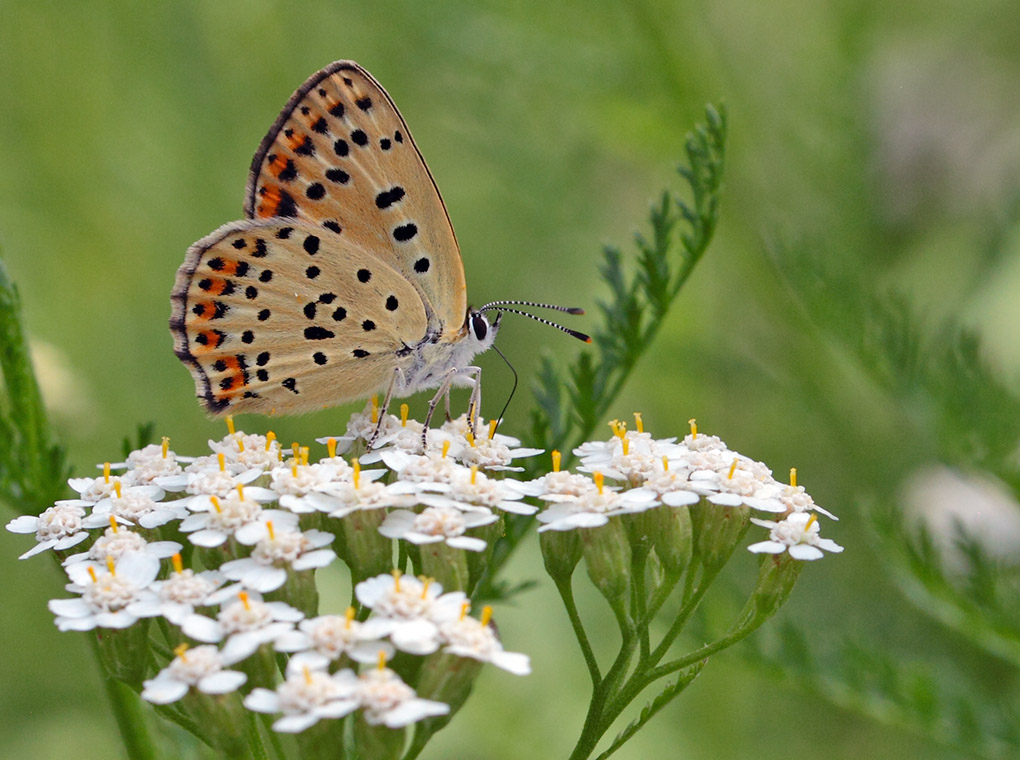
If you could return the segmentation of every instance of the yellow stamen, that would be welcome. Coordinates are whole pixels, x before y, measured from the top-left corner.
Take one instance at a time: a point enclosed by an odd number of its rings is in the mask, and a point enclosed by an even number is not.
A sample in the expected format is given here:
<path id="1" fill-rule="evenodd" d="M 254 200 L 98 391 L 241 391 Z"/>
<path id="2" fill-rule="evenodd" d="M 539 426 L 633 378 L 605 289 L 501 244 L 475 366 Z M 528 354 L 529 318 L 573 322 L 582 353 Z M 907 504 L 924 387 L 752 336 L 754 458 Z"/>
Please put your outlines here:
<path id="1" fill-rule="evenodd" d="M 244 496 L 243 485 L 241 484 L 237 484 L 236 488 L 239 498 L 239 499 L 243 501 L 245 497 Z"/>
<path id="2" fill-rule="evenodd" d="M 809 519 L 804 528 L 804 531 L 807 532 L 813 524 L 813 523 L 817 521 L 817 515 L 813 513 L 809 515 Z"/>
<path id="3" fill-rule="evenodd" d="M 300 463 L 300 447 L 299 443 L 295 441 L 294 443 L 293 441 L 291 446 L 292 452 L 292 456 L 295 462 L 296 463 Z"/>
<path id="4" fill-rule="evenodd" d="M 797 486 L 797 468 L 790 468 L 790 484 L 793 488 Z"/>
<path id="5" fill-rule="evenodd" d="M 498 420 L 491 420 L 489 424 L 489 434 L 488 436 L 489 440 L 493 440 L 498 426 L 499 422 Z"/>
<path id="6" fill-rule="evenodd" d="M 561 452 L 557 450 L 553 450 L 551 453 L 552 461 L 553 472 L 559 472 L 560 470 L 562 457 Z"/>
<path id="7" fill-rule="evenodd" d="M 421 578 L 423 585 L 421 597 L 424 601 L 427 597 L 430 585 L 433 580 L 432 578 L 425 578 Z"/>
<path id="8" fill-rule="evenodd" d="M 111 514 L 109 517 L 109 521 L 112 531 L 116 534 L 118 531 L 118 526 L 116 516 Z"/>
<path id="9" fill-rule="evenodd" d="M 300 451 L 301 455 L 301 463 L 303 466 L 307 466 L 309 461 L 309 457 L 310 451 L 309 447 L 301 447 Z"/>
<path id="10" fill-rule="evenodd" d="M 466 617 L 468 612 L 470 608 L 470 602 L 466 601 L 461 603 L 460 615 L 459 619 L 462 620 Z"/>
<path id="11" fill-rule="evenodd" d="M 482 626 L 488 626 L 492 616 L 493 611 L 491 605 L 485 605 L 483 608 L 480 623 L 481 621 Z"/>
<path id="12" fill-rule="evenodd" d="M 112 556 L 108 555 L 106 558 L 106 564 L 110 575 L 114 576 L 116 575 L 115 568 L 115 561 Z"/>
<path id="13" fill-rule="evenodd" d="M 669 462 L 667 454 L 662 456 L 662 460 L 664 471 L 664 472 L 668 472 L 669 470 Z"/>
<path id="14" fill-rule="evenodd" d="M 470 485 L 476 485 L 477 476 L 478 470 L 478 465 L 471 465 L 471 474 Z"/>
<path id="15" fill-rule="evenodd" d="M 378 657 L 378 670 L 382 671 L 386 670 L 386 654 L 385 650 L 379 650 Z"/>
<path id="16" fill-rule="evenodd" d="M 219 452 L 217 456 L 220 470 L 222 472 L 226 471 L 225 461 L 225 457 L 223 453 Z"/>
<path id="17" fill-rule="evenodd" d="M 351 624 L 355 617 L 355 609 L 353 606 L 349 606 L 346 610 L 345 615 L 345 629 L 350 630 Z"/>
<path id="18" fill-rule="evenodd" d="M 465 433 L 465 436 L 469 443 L 472 448 L 475 448 L 475 439 L 473 434 L 470 430 Z"/>
<path id="19" fill-rule="evenodd" d="M 250 611 L 251 608 L 249 600 L 249 596 L 247 592 L 243 591 L 238 593 L 238 597 L 244 607 L 246 611 Z"/>
<path id="20" fill-rule="evenodd" d="M 312 674 L 310 669 L 306 664 L 303 668 L 303 673 L 306 684 L 310 686 L 313 683 Z"/>
<path id="21" fill-rule="evenodd" d="M 233 418 L 230 414 L 225 417 L 225 421 L 227 425 L 229 434 L 232 436 L 235 434 L 235 427 Z"/>
<path id="22" fill-rule="evenodd" d="M 614 436 L 618 436 L 619 434 L 618 430 L 619 424 L 619 420 L 615 419 L 608 422 Z"/>
<path id="23" fill-rule="evenodd" d="M 271 449 L 272 445 L 276 438 L 276 434 L 272 431 L 268 431 L 266 435 L 266 442 L 265 449 L 268 453 Z"/>
<path id="24" fill-rule="evenodd" d="M 442 458 L 445 459 L 447 455 L 451 445 L 449 440 L 443 441 L 442 452 Z"/>
<path id="25" fill-rule="evenodd" d="M 603 495 L 604 481 L 604 475 L 600 472 L 596 472 L 593 477 L 599 493 L 601 495 Z"/>
<path id="26" fill-rule="evenodd" d="M 166 459 L 168 455 L 169 447 L 169 437 L 163 435 L 162 440 L 162 458 Z"/>
<path id="27" fill-rule="evenodd" d="M 371 398 L 371 421 L 374 425 L 378 423 L 379 408 L 378 399 L 378 395 L 373 395 Z"/>
<path id="28" fill-rule="evenodd" d="M 245 451 L 243 439 L 239 437 L 237 438 L 237 442 L 239 449 L 239 453 L 243 453 Z"/>
<path id="29" fill-rule="evenodd" d="M 360 462 L 356 459 L 352 459 L 353 477 L 353 482 L 355 489 L 360 489 Z"/>
<path id="30" fill-rule="evenodd" d="M 94 567 L 88 565 L 87 571 L 93 583 L 97 583 L 97 576 Z"/>
<path id="31" fill-rule="evenodd" d="M 629 440 L 625 437 L 621 437 L 623 456 L 629 456 Z"/>
<path id="32" fill-rule="evenodd" d="M 275 540 L 275 534 L 272 522 L 271 520 L 267 520 L 266 523 L 268 535 L 270 540 Z"/>
<path id="33" fill-rule="evenodd" d="M 738 458 L 734 458 L 734 459 L 729 470 L 728 479 L 732 479 L 738 464 Z"/>
<path id="34" fill-rule="evenodd" d="M 217 496 L 210 496 L 210 500 L 216 512 L 221 513 L 222 511 L 219 499 Z"/>
<path id="35" fill-rule="evenodd" d="M 294 478 L 298 478 L 298 463 L 296 460 L 292 460 L 292 474 Z"/>
<path id="36" fill-rule="evenodd" d="M 111 465 L 109 462 L 105 462 L 103 467 L 104 483 L 109 485 L 110 481 L 110 473 Z"/>
<path id="37" fill-rule="evenodd" d="M 408 417 L 409 413 L 409 406 L 406 402 L 400 405 L 401 425 L 402 427 L 406 427 Z"/>
<path id="38" fill-rule="evenodd" d="M 394 592 L 396 593 L 400 593 L 400 580 L 402 573 L 399 569 L 395 569 L 390 572 L 395 581 Z"/>
<path id="39" fill-rule="evenodd" d="M 185 642 L 183 642 L 172 650 L 175 655 L 183 662 L 187 663 L 186 652 L 191 647 Z"/>
<path id="40" fill-rule="evenodd" d="M 695 439 L 697 438 L 697 425 L 695 417 L 688 420 L 690 426 L 692 438 Z"/>
<path id="41" fill-rule="evenodd" d="M 642 413 L 640 412 L 634 412 L 633 414 L 635 421 L 637 432 L 642 433 L 644 432 L 643 426 Z"/>
<path id="42" fill-rule="evenodd" d="M 115 493 L 117 498 L 122 498 L 122 488 L 120 479 L 116 479 L 113 484 Z"/>
<path id="43" fill-rule="evenodd" d="M 327 449 L 329 458 L 334 458 L 336 455 L 337 443 L 336 438 L 330 437 L 327 442 Z"/>
<path id="44" fill-rule="evenodd" d="M 171 558 L 173 567 L 175 572 L 179 574 L 183 572 L 183 567 L 182 558 L 180 553 L 175 553 Z"/>

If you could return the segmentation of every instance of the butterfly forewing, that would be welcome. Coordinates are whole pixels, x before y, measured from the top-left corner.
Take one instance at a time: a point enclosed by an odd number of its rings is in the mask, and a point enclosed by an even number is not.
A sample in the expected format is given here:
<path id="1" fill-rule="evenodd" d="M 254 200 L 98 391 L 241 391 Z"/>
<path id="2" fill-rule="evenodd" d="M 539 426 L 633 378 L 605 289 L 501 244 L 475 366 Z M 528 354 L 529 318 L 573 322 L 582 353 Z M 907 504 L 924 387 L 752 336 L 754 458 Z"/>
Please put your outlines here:
<path id="1" fill-rule="evenodd" d="M 439 192 L 403 120 L 387 93 L 369 73 L 351 61 L 337 61 L 314 75 L 297 90 L 262 143 L 253 160 L 244 211 L 250 218 L 296 217 L 321 226 L 359 250 L 367 250 L 392 267 L 420 294 L 445 340 L 453 340 L 463 327 L 467 308 L 463 268 L 455 235 Z"/>
<path id="2" fill-rule="evenodd" d="M 386 387 L 392 377 L 398 359 L 427 334 L 426 310 L 417 290 L 387 262 L 348 237 L 298 219 L 243 220 L 226 225 L 193 245 L 178 273 L 172 297 L 175 352 L 189 367 L 195 380 L 197 392 L 208 410 L 215 413 L 290 413 L 307 411 L 362 397 Z"/>

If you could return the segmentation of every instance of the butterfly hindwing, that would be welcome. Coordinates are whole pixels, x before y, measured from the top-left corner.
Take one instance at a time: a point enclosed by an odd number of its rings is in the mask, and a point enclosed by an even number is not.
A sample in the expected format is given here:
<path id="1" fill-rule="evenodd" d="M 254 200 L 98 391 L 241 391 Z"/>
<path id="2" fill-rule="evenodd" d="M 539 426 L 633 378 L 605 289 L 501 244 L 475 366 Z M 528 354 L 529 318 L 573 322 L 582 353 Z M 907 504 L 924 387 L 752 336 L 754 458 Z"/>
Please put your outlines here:
<path id="1" fill-rule="evenodd" d="M 428 313 L 442 326 L 443 337 L 451 341 L 463 326 L 467 307 L 463 267 L 455 235 L 437 187 L 404 122 L 388 94 L 369 73 L 352 61 L 337 61 L 309 78 L 293 95 L 255 154 L 248 182 L 245 211 L 250 218 L 295 217 L 319 225 L 373 253 L 402 275 L 422 296 Z"/>
<path id="2" fill-rule="evenodd" d="M 308 411 L 362 397 L 386 387 L 393 375 L 396 359 L 423 338 L 427 329 L 426 309 L 416 289 L 386 262 L 348 238 L 303 220 L 277 219 L 232 222 L 192 245 L 178 273 L 172 296 L 171 328 L 175 339 L 175 353 L 190 367 L 200 401 L 213 413 L 291 413 Z"/>

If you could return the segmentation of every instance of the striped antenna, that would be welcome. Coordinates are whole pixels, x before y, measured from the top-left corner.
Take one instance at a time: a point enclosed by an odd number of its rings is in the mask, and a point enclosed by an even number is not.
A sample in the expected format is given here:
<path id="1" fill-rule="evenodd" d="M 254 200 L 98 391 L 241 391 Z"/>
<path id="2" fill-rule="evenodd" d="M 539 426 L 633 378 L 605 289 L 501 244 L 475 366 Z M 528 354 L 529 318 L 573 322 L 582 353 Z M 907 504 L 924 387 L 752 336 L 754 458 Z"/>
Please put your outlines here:
<path id="1" fill-rule="evenodd" d="M 481 313 L 499 306 L 512 305 L 528 306 L 538 308 L 543 308 L 576 315 L 582 315 L 585 313 L 583 309 L 578 307 L 568 307 L 550 304 L 519 300 L 502 300 L 488 303 L 477 310 Z"/>
<path id="2" fill-rule="evenodd" d="M 527 317 L 541 323 L 555 328 L 562 331 L 571 336 L 588 343 L 592 342 L 590 336 L 580 332 L 563 326 L 557 323 L 551 321 L 523 311 L 501 307 L 492 307 L 492 310 L 511 313 Z M 483 311 L 484 307 L 478 311 Z"/>

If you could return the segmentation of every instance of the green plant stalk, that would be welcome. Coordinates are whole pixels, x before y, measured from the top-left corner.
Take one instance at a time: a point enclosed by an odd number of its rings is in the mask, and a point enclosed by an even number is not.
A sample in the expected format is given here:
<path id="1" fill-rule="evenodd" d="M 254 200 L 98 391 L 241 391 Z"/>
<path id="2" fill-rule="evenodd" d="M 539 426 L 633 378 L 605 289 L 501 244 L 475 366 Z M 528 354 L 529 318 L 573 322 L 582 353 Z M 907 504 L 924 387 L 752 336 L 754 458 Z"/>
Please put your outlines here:
<path id="1" fill-rule="evenodd" d="M 583 760 L 591 754 L 606 729 L 601 727 L 604 722 L 603 718 L 606 706 L 617 683 L 626 673 L 637 642 L 637 635 L 634 625 L 627 616 L 622 604 L 612 605 L 621 635 L 621 643 L 619 653 L 606 675 L 594 690 L 581 734 L 568 760 Z"/>
<path id="2" fill-rule="evenodd" d="M 105 690 L 113 711 L 127 756 L 132 760 L 156 760 L 158 756 L 155 745 L 149 732 L 145 714 L 141 707 L 137 695 L 126 685 L 107 676 L 105 672 L 101 675 Z M 93 650 L 99 647 L 93 638 Z M 99 659 L 98 651 L 94 651 L 95 657 Z"/>
<path id="3" fill-rule="evenodd" d="M 599 666 L 577 609 L 570 579 L 556 579 L 555 584 L 565 607 L 572 627 L 580 647 L 592 681 L 593 692 L 598 688 L 602 678 Z"/>

